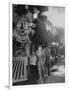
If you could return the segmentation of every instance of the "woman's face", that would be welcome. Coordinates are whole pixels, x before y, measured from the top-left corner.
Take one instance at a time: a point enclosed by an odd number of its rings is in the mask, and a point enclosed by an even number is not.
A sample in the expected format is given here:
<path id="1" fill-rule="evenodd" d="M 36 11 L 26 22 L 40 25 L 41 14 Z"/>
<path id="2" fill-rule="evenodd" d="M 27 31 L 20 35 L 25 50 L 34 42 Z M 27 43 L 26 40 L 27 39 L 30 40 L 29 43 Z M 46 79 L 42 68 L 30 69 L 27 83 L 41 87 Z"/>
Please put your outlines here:
<path id="1" fill-rule="evenodd" d="M 31 22 L 33 19 L 33 14 L 30 12 L 28 12 L 26 16 L 27 16 L 28 20 Z"/>

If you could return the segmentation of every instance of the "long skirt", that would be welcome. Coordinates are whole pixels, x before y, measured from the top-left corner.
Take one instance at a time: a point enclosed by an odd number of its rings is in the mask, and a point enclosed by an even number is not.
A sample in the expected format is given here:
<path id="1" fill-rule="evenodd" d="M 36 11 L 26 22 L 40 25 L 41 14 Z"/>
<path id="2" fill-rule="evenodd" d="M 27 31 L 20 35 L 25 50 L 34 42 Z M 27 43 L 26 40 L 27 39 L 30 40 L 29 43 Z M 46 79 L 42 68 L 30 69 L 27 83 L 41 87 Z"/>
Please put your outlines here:
<path id="1" fill-rule="evenodd" d="M 37 65 L 30 65 L 30 79 L 33 80 L 37 80 L 39 77 L 38 69 Z"/>

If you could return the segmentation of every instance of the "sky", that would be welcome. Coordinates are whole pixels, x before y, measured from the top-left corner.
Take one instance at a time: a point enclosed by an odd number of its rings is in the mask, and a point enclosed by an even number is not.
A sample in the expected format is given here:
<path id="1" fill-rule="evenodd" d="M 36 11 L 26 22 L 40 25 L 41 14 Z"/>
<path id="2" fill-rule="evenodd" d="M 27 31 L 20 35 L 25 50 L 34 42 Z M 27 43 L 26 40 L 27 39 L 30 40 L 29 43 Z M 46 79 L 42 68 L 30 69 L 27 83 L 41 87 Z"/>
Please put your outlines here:
<path id="1" fill-rule="evenodd" d="M 52 22 L 53 26 L 64 28 L 65 28 L 65 8 L 63 7 L 57 7 L 49 6 L 48 9 L 49 10 L 45 12 L 42 14 L 47 15 L 49 21 L 50 20 Z"/>

